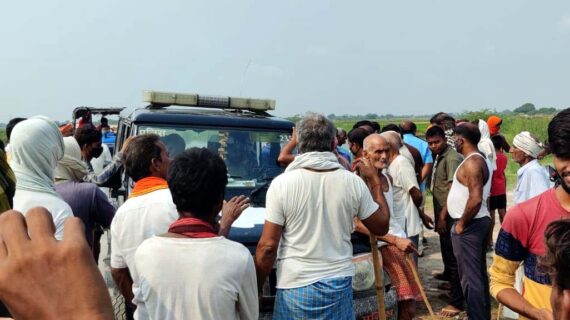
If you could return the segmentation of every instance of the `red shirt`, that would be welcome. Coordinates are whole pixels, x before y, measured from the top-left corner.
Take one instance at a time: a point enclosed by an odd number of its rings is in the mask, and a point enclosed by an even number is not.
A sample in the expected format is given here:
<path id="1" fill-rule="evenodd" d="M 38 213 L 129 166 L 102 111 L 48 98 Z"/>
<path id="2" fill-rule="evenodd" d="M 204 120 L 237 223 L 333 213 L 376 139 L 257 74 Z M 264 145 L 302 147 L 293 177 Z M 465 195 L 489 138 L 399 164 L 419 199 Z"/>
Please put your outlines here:
<path id="1" fill-rule="evenodd" d="M 496 155 L 497 157 L 496 161 L 497 169 L 493 171 L 492 180 L 490 195 L 493 196 L 503 195 L 506 194 L 506 178 L 504 172 L 506 168 L 507 164 L 507 158 L 504 153 L 498 151 Z"/>

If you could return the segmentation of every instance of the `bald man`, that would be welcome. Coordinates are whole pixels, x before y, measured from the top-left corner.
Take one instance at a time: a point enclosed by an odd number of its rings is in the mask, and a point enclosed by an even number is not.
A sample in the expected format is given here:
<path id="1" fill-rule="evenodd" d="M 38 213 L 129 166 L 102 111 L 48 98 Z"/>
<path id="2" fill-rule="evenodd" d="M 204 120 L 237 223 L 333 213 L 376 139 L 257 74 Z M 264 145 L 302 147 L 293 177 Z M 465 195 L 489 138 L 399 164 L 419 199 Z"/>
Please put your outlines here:
<path id="1" fill-rule="evenodd" d="M 387 160 L 388 166 L 388 173 L 393 178 L 394 210 L 395 214 L 399 214 L 403 213 L 406 219 L 406 226 L 405 230 L 408 238 L 413 242 L 417 248 L 418 244 L 422 221 L 427 227 L 434 222 L 417 208 L 421 205 L 423 199 L 413 167 L 409 160 L 403 157 L 399 151 L 402 145 L 401 139 L 398 133 L 391 131 L 387 131 L 380 134 L 390 145 L 391 149 L 393 150 Z M 414 253 L 414 260 L 417 266 L 417 253 Z"/>
<path id="2" fill-rule="evenodd" d="M 372 134 L 364 139 L 364 158 L 369 159 L 371 163 L 376 169 L 381 182 L 380 187 L 385 197 L 390 211 L 389 230 L 385 236 L 377 237 L 379 241 L 378 246 L 382 255 L 385 270 L 387 271 L 393 284 L 396 289 L 398 300 L 398 319 L 413 319 L 416 312 L 416 301 L 421 300 L 420 292 L 413 275 L 413 271 L 406 262 L 407 254 L 417 252 L 416 248 L 412 241 L 406 238 L 405 227 L 406 229 L 406 218 L 403 211 L 393 211 L 393 197 L 392 178 L 381 170 L 388 168 L 388 161 L 391 157 L 393 149 L 383 136 L 376 134 Z M 356 231 L 369 235 L 369 232 L 363 224 L 357 219 L 355 222 Z"/>

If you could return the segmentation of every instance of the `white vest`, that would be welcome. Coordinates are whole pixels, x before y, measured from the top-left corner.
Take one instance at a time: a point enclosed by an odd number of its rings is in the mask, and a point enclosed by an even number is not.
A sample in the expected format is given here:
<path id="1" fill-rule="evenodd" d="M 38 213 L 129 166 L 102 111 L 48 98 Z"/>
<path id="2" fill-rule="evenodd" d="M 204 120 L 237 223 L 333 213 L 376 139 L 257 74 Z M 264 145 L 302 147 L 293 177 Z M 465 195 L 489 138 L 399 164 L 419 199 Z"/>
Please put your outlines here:
<path id="1" fill-rule="evenodd" d="M 470 156 L 477 155 L 484 159 L 488 170 L 488 179 L 483 188 L 482 202 L 478 213 L 472 218 L 475 219 L 486 217 L 490 217 L 490 215 L 487 204 L 490 193 L 492 177 L 491 164 L 484 156 L 477 152 L 474 152 L 466 157 L 455 172 L 452 185 L 447 200 L 447 207 L 450 217 L 454 219 L 460 219 L 463 215 L 469 195 L 469 191 L 467 187 L 460 183 L 457 178 L 457 173 L 459 169 Z"/>

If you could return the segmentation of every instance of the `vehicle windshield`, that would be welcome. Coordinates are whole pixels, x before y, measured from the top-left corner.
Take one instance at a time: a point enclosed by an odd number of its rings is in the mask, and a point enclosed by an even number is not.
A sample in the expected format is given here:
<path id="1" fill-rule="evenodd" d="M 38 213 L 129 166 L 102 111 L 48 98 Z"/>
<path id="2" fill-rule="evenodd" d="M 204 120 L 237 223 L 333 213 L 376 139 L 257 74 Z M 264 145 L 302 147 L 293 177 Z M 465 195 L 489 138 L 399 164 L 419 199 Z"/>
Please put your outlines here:
<path id="1" fill-rule="evenodd" d="M 218 154 L 225 161 L 228 171 L 228 187 L 255 187 L 265 184 L 284 170 L 277 163 L 277 159 L 282 147 L 291 139 L 291 133 L 286 131 L 249 129 L 229 129 L 221 128 L 217 129 L 196 127 L 141 126 L 138 130 L 139 134 L 151 133 L 159 135 L 167 147 L 171 159 L 186 149 L 196 147 L 200 148 L 205 147 Z"/>

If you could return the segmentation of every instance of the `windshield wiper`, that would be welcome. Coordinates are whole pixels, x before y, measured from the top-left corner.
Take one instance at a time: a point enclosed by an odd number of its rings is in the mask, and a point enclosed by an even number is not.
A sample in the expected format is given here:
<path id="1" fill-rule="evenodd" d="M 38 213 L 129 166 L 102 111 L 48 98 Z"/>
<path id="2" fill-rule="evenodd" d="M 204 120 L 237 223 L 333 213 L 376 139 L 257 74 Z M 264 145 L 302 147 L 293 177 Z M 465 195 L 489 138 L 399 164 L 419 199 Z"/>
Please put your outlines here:
<path id="1" fill-rule="evenodd" d="M 249 196 L 252 197 L 256 196 L 258 193 L 269 185 L 275 177 L 267 177 L 259 179 L 265 182 L 259 186 L 255 188 L 250 192 Z"/>

